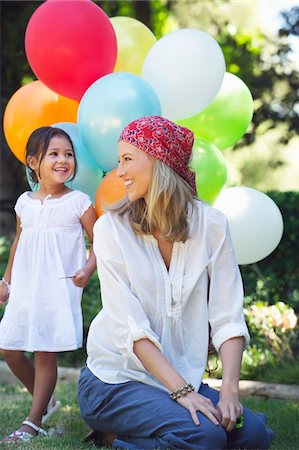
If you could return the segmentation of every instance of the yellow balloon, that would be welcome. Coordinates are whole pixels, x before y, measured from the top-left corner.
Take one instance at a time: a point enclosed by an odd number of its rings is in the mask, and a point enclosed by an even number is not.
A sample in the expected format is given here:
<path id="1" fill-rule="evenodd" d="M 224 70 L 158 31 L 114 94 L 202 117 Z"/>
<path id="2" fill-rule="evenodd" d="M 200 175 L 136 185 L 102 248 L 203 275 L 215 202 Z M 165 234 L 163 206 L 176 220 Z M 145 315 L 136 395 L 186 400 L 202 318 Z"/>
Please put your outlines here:
<path id="1" fill-rule="evenodd" d="M 27 141 L 31 133 L 37 128 L 43 126 L 49 126 L 54 123 L 63 122 L 76 122 L 79 103 L 76 101 L 59 95 L 44 85 L 41 81 L 37 80 L 29 83 L 17 90 L 10 99 L 6 107 L 4 115 L 4 131 L 6 139 L 10 149 L 21 162 L 25 163 L 25 150 Z"/>
<path id="2" fill-rule="evenodd" d="M 116 63 L 114 70 L 114 72 L 129 72 L 137 75 L 141 75 L 142 68 L 144 60 L 151 47 L 155 44 L 156 38 L 149 28 L 139 21 L 129 17 L 114 17 L 110 19 L 116 34 L 118 51 Z"/>

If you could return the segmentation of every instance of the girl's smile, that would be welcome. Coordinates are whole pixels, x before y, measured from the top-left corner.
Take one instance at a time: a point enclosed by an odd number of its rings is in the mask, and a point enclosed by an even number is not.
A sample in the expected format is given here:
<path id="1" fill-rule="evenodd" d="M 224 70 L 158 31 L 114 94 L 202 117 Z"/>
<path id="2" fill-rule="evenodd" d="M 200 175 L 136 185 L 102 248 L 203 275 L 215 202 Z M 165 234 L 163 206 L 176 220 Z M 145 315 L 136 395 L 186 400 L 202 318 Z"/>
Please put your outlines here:
<path id="1" fill-rule="evenodd" d="M 73 175 L 75 168 L 75 163 L 73 150 L 68 140 L 62 136 L 54 136 L 50 141 L 49 145 L 44 157 L 40 162 L 40 158 L 32 158 L 31 165 L 34 169 L 37 175 L 39 183 L 52 185 L 59 184 L 63 184 Z"/>

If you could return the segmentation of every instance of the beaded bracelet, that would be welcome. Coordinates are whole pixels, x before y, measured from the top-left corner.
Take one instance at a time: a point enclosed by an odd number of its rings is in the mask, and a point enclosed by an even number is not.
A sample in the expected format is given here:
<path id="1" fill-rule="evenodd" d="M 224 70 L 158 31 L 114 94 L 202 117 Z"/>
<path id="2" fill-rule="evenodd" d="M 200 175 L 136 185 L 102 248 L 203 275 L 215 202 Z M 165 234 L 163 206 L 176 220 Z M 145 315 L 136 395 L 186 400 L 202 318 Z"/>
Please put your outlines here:
<path id="1" fill-rule="evenodd" d="M 190 392 L 195 390 L 194 386 L 191 384 L 187 384 L 181 388 L 176 390 L 169 393 L 171 399 L 176 400 L 182 396 L 184 396 L 188 394 Z"/>

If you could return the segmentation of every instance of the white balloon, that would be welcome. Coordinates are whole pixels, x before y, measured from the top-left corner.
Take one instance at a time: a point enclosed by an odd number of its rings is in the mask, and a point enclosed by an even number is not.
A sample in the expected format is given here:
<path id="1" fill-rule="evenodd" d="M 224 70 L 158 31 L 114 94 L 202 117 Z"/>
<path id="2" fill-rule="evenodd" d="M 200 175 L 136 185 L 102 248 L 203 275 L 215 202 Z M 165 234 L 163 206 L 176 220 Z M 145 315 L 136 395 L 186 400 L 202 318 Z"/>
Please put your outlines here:
<path id="1" fill-rule="evenodd" d="M 257 190 L 247 187 L 232 187 L 222 191 L 213 206 L 223 212 L 227 217 L 238 264 L 251 264 L 261 260 L 268 256 L 278 245 L 281 239 L 283 232 L 283 219 L 280 210 L 274 201 L 267 195 Z"/>
<path id="2" fill-rule="evenodd" d="M 152 86 L 160 98 L 163 116 L 173 120 L 180 120 L 196 114 L 203 110 L 215 97 L 220 89 L 225 71 L 225 61 L 221 48 L 214 38 L 207 33 L 194 29 L 182 29 L 166 35 L 156 42 L 149 51 L 145 59 L 142 70 L 142 75 Z"/>

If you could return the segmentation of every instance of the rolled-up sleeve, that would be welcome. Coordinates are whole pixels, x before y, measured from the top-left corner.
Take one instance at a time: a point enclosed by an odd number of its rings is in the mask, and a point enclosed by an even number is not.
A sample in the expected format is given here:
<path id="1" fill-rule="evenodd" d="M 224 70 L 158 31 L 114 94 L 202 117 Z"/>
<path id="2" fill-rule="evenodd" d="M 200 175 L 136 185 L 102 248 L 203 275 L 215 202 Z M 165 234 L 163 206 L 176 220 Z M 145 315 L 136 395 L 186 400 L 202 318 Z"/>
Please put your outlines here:
<path id="1" fill-rule="evenodd" d="M 244 316 L 243 309 L 243 299 L 244 297 L 242 281 L 239 269 L 235 256 L 230 234 L 229 227 L 226 217 L 221 213 L 215 209 L 211 209 L 207 224 L 210 258 L 208 267 L 209 279 L 209 297 L 208 302 L 209 316 L 209 320 L 211 327 L 211 336 L 214 347 L 218 351 L 223 342 L 231 338 L 241 336 L 245 337 L 245 345 L 249 344 L 249 335 Z"/>
<path id="2" fill-rule="evenodd" d="M 144 370 L 144 367 L 133 351 L 134 342 L 144 338 L 148 339 L 162 351 L 158 337 L 151 328 L 149 320 L 142 305 L 142 299 L 137 298 L 130 288 L 130 282 L 120 247 L 117 243 L 113 234 L 113 228 L 104 215 L 96 223 L 94 227 L 94 251 L 96 256 L 98 273 L 101 287 L 102 302 L 105 315 L 110 332 L 112 341 L 117 350 L 126 358 L 130 358 L 140 368 Z M 138 266 L 138 262 L 136 262 L 136 273 Z"/>

